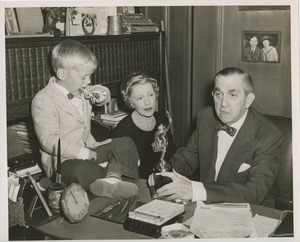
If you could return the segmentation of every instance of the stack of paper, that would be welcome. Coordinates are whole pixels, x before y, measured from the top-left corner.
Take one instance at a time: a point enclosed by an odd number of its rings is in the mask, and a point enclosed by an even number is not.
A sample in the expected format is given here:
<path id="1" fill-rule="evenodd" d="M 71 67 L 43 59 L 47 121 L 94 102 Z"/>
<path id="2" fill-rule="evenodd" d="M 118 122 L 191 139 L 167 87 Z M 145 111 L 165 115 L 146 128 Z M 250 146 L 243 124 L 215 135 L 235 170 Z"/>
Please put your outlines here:
<path id="1" fill-rule="evenodd" d="M 257 237 L 256 231 L 254 225 L 250 205 L 247 203 L 220 203 L 222 204 L 204 205 L 200 206 L 195 209 L 195 212 L 191 226 L 190 231 L 194 233 L 197 237 L 202 238 L 238 238 L 253 237 Z"/>

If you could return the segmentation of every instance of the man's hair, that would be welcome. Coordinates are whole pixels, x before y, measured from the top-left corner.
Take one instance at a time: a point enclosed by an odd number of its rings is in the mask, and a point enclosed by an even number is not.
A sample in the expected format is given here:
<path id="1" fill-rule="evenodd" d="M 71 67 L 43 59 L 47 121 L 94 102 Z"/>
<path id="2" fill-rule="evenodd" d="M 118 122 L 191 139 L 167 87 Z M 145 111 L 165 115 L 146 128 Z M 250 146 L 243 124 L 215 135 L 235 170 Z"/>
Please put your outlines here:
<path id="1" fill-rule="evenodd" d="M 129 108 L 132 108 L 130 98 L 132 90 L 132 87 L 138 84 L 142 84 L 149 83 L 151 84 L 154 90 L 156 98 L 158 98 L 159 94 L 159 87 L 157 83 L 157 80 L 151 77 L 149 73 L 145 72 L 135 72 L 127 75 L 123 80 L 121 86 L 121 95 L 124 102 Z"/>
<path id="2" fill-rule="evenodd" d="M 258 37 L 254 35 L 250 37 L 250 42 L 251 40 L 251 39 L 256 38 L 257 42 L 258 41 Z"/>
<path id="3" fill-rule="evenodd" d="M 73 63 L 74 67 L 79 62 L 76 62 L 76 56 L 78 59 L 79 57 L 81 62 L 87 64 L 91 64 L 95 70 L 97 63 L 97 59 L 96 57 L 89 49 L 79 42 L 74 40 L 66 40 L 56 45 L 52 51 L 51 59 L 53 68 L 56 74 L 56 72 L 59 68 L 63 68 L 67 65 L 72 65 Z"/>
<path id="4" fill-rule="evenodd" d="M 246 97 L 249 93 L 253 93 L 254 91 L 254 85 L 251 76 L 247 73 L 235 67 L 228 67 L 223 69 L 216 74 L 214 78 L 214 86 L 215 88 L 216 80 L 219 76 L 240 76 L 242 79 L 243 85 L 243 89 L 246 95 Z"/>

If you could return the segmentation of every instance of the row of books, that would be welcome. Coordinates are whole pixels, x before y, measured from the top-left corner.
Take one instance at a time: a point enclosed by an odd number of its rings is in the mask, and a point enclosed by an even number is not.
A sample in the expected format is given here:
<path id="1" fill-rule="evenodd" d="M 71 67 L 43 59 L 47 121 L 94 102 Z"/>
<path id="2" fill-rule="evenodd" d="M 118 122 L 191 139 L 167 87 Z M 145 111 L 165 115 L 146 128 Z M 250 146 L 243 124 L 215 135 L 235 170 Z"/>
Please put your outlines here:
<path id="1" fill-rule="evenodd" d="M 148 40 L 144 41 L 134 41 L 122 42 L 102 43 L 98 42 L 85 44 L 93 53 L 95 53 L 99 63 L 102 63 L 97 68 L 93 75 L 92 80 L 94 84 L 103 83 L 113 83 L 120 80 L 128 73 L 138 70 L 147 70 L 152 73 L 159 73 L 159 45 L 158 40 Z M 48 58 L 51 50 L 56 42 L 49 41 L 47 46 L 41 46 L 37 43 L 35 47 L 13 48 L 6 48 L 6 95 L 7 101 L 13 101 L 32 97 L 47 84 L 50 77 L 50 71 Z"/>
<path id="2" fill-rule="evenodd" d="M 121 15 L 123 31 L 124 34 L 128 33 L 147 32 L 158 32 L 159 30 L 159 28 L 157 26 L 157 24 L 152 22 L 151 19 L 146 19 L 143 14 L 143 13 L 129 13 Z"/>
<path id="3" fill-rule="evenodd" d="M 118 110 L 113 112 L 101 114 L 101 120 L 104 126 L 108 128 L 109 130 L 113 130 L 123 118 L 124 118 L 129 114 L 120 110 Z"/>
<path id="4" fill-rule="evenodd" d="M 37 91 L 41 89 L 45 86 L 48 81 L 50 77 L 50 71 L 48 63 L 48 59 L 50 48 L 48 47 L 31 47 L 27 48 L 6 49 L 6 90 L 7 100 L 15 100 L 23 98 L 31 98 Z"/>
<path id="5" fill-rule="evenodd" d="M 25 153 L 29 153 L 31 154 L 37 152 L 38 152 L 38 148 L 39 146 L 38 141 L 35 135 L 35 133 L 33 127 L 30 127 L 29 124 L 28 124 L 24 122 L 21 122 L 17 124 L 13 126 L 12 125 L 12 129 L 16 131 L 17 136 L 20 140 L 24 147 L 23 148 Z"/>

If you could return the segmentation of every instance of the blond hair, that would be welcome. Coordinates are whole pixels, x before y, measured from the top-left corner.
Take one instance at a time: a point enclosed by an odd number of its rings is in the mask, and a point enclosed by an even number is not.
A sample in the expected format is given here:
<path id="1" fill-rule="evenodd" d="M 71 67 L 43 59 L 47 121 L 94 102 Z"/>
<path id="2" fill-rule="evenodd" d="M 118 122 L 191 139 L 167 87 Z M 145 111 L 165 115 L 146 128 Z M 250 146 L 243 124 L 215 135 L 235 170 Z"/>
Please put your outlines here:
<path id="1" fill-rule="evenodd" d="M 72 65 L 70 66 L 74 67 L 79 64 L 86 64 L 91 65 L 93 69 L 96 69 L 98 62 L 97 64 L 97 59 L 96 57 L 89 49 L 79 42 L 74 40 L 65 40 L 54 47 L 53 51 L 52 49 L 51 60 L 54 72 L 56 73 L 59 68 L 63 68 Z"/>
<path id="2" fill-rule="evenodd" d="M 138 84 L 142 84 L 149 83 L 151 84 L 154 90 L 156 98 L 157 99 L 159 95 L 159 87 L 157 83 L 157 80 L 151 77 L 150 76 L 148 73 L 144 72 L 136 72 L 128 75 L 123 79 L 121 87 L 121 95 L 124 102 L 129 108 L 132 108 L 130 97 L 132 93 L 132 87 Z"/>

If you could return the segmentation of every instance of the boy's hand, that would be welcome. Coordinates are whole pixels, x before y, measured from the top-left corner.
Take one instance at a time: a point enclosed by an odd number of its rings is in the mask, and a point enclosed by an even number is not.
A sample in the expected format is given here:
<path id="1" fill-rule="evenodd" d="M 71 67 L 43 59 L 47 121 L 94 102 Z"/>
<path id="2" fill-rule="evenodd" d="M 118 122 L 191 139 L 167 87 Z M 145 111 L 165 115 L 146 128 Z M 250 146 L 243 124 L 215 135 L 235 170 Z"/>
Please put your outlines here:
<path id="1" fill-rule="evenodd" d="M 91 150 L 89 150 L 89 160 L 94 159 L 96 160 L 97 158 L 97 153 L 95 151 Z"/>

